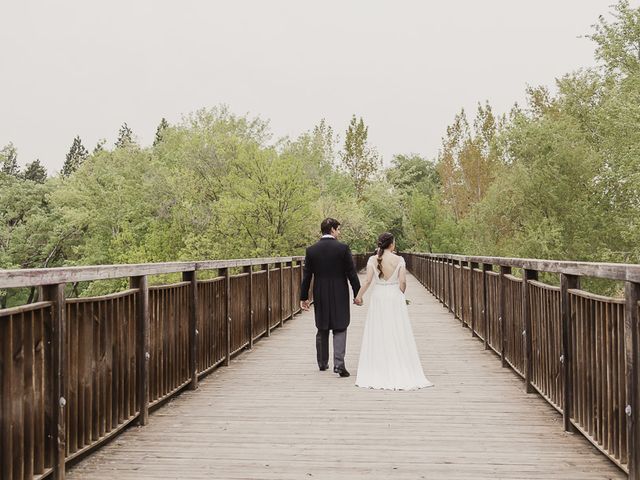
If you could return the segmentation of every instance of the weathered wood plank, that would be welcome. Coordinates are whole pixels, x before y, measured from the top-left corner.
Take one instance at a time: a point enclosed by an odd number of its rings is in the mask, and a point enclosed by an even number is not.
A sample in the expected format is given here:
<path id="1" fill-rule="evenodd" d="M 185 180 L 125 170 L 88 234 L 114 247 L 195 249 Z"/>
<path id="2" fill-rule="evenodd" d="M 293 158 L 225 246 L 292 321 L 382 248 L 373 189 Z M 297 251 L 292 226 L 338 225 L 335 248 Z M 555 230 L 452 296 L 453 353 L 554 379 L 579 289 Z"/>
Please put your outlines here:
<path id="1" fill-rule="evenodd" d="M 627 446 L 629 454 L 629 480 L 640 480 L 640 324 L 639 308 L 640 294 L 640 283 L 626 282 L 625 287 L 624 333 L 625 337 L 626 367 L 626 393 L 628 405 L 624 408 L 627 416 Z"/>
<path id="2" fill-rule="evenodd" d="M 52 374 L 48 379 L 46 398 L 46 434 L 50 443 L 51 459 L 51 464 L 54 470 L 54 479 L 59 480 L 64 480 L 65 474 L 66 431 L 65 424 L 66 409 L 65 388 L 66 375 L 64 358 L 66 351 L 66 310 L 64 288 L 65 284 L 47 285 L 43 290 L 43 300 L 53 302 L 52 314 L 50 320 L 46 326 L 49 356 L 47 360 Z"/>
<path id="3" fill-rule="evenodd" d="M 640 282 L 640 264 L 607 263 L 551 260 L 484 256 L 469 256 L 445 254 L 415 253 L 420 256 L 444 260 L 448 262 L 455 261 L 485 263 L 501 266 L 557 273 L 563 273 L 568 275 L 587 276 L 634 282 Z"/>
<path id="4" fill-rule="evenodd" d="M 268 263 L 289 262 L 293 260 L 301 260 L 305 257 L 288 257 L 241 259 L 219 260 L 192 262 L 176 262 L 137 264 L 105 265 L 30 269 L 0 269 L 0 288 L 16 288 L 32 286 L 41 286 L 55 284 L 129 277 L 175 273 L 197 270 L 208 270 L 239 267 Z"/>

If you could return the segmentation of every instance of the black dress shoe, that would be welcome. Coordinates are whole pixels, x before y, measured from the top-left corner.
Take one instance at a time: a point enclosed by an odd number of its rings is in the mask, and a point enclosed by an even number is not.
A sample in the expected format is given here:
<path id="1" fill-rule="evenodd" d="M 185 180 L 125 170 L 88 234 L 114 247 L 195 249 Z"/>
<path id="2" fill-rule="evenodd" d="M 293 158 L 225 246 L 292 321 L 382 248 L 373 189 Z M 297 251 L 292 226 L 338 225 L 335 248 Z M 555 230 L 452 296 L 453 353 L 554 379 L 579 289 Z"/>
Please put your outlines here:
<path id="1" fill-rule="evenodd" d="M 338 373 L 340 377 L 349 377 L 350 375 L 350 373 L 345 369 L 347 368 L 342 368 L 334 367 L 334 373 Z"/>
<path id="2" fill-rule="evenodd" d="M 328 366 L 320 366 L 319 369 L 321 371 L 326 371 L 328 368 Z"/>

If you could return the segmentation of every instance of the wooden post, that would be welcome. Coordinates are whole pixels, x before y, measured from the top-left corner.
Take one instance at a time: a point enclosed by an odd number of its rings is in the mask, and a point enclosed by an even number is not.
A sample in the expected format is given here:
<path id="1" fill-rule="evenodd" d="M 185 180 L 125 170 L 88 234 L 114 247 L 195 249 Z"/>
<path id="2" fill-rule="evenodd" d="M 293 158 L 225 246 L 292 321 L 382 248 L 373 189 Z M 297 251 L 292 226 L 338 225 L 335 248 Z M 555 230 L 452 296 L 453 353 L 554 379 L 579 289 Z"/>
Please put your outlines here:
<path id="1" fill-rule="evenodd" d="M 290 269 L 290 290 L 291 310 L 291 314 L 290 318 L 293 319 L 295 310 L 295 303 L 294 280 L 294 262 L 293 259 L 290 263 L 289 261 Z"/>
<path id="2" fill-rule="evenodd" d="M 490 326 L 488 314 L 488 271 L 492 271 L 492 265 L 483 263 L 482 266 L 483 277 L 482 280 L 483 298 L 482 302 L 482 314 L 484 325 L 484 349 L 489 350 Z"/>
<path id="3" fill-rule="evenodd" d="M 136 391 L 138 405 L 137 406 L 139 412 L 138 419 L 138 425 L 147 425 L 149 416 L 149 373 L 150 351 L 150 322 L 148 276 L 142 276 L 130 277 L 130 287 L 138 289 L 137 297 L 136 326 Z"/>
<path id="4" fill-rule="evenodd" d="M 503 276 L 511 273 L 511 267 L 500 265 L 499 288 L 499 313 L 500 335 L 500 354 L 502 367 L 506 367 L 508 366 L 505 355 L 506 351 L 506 301 L 507 281 Z"/>
<path id="5" fill-rule="evenodd" d="M 474 269 L 477 268 L 478 264 L 474 262 L 469 262 L 470 269 L 469 274 L 469 305 L 470 323 L 472 338 L 477 336 L 475 319 L 474 304 L 476 300 L 474 292 Z"/>
<path id="6" fill-rule="evenodd" d="M 272 311 L 271 290 L 270 269 L 270 265 L 266 263 L 265 267 L 266 271 L 267 285 L 267 320 L 266 335 L 267 337 L 271 336 L 271 321 Z"/>
<path id="7" fill-rule="evenodd" d="M 189 329 L 189 368 L 190 380 L 189 389 L 194 390 L 198 387 L 197 365 L 198 351 L 197 347 L 198 341 L 198 293 L 197 274 L 195 270 L 191 271 L 183 272 L 183 281 L 190 281 L 190 306 Z"/>
<path id="8" fill-rule="evenodd" d="M 573 388 L 572 365 L 573 359 L 571 354 L 572 350 L 571 323 L 571 318 L 572 314 L 571 310 L 569 289 L 575 289 L 579 288 L 579 277 L 572 275 L 560 274 L 561 303 L 562 341 L 562 352 L 561 357 L 563 381 L 563 425 L 565 431 L 570 432 L 574 430 L 571 423 L 571 418 L 573 406 Z"/>
<path id="9" fill-rule="evenodd" d="M 249 349 L 253 349 L 254 335 L 254 321 L 253 298 L 253 269 L 252 265 L 244 266 L 244 272 L 248 273 L 249 283 L 249 300 L 248 298 L 249 306 L 249 323 L 248 327 L 249 333 Z"/>
<path id="10" fill-rule="evenodd" d="M 434 292 L 435 284 L 436 284 L 434 275 L 433 274 L 433 263 L 432 263 L 430 258 L 426 258 L 427 266 L 427 275 L 429 279 L 429 291 Z"/>
<path id="11" fill-rule="evenodd" d="M 66 372 L 64 368 L 65 364 L 66 338 L 66 304 L 64 291 L 65 283 L 43 286 L 43 300 L 53 302 L 51 324 L 44 327 L 48 332 L 47 338 L 49 344 L 48 349 L 50 354 L 48 359 L 52 368 L 52 377 L 45 380 L 46 384 L 45 429 L 48 443 L 50 442 L 52 455 L 51 462 L 54 472 L 54 480 L 64 480 L 65 476 L 66 431 L 65 420 L 65 409 L 66 401 L 65 394 Z"/>
<path id="12" fill-rule="evenodd" d="M 442 260 L 436 259 L 436 265 L 438 272 L 438 290 L 437 295 L 439 300 L 444 304 L 443 297 L 442 293 L 444 289 L 443 284 L 444 286 L 444 268 L 443 264 L 444 262 Z"/>
<path id="13" fill-rule="evenodd" d="M 640 331 L 638 311 L 638 302 L 640 298 L 640 284 L 627 281 L 625 287 L 624 333 L 625 339 L 626 365 L 626 391 L 628 403 L 625 409 L 627 417 L 627 438 L 628 452 L 629 480 L 640 480 L 640 474 L 640 384 L 639 380 L 640 374 Z"/>
<path id="14" fill-rule="evenodd" d="M 530 295 L 529 280 L 537 280 L 538 276 L 538 272 L 534 270 L 523 269 L 522 294 L 522 313 L 524 328 L 524 363 L 525 385 L 525 389 L 528 394 L 536 392 L 531 383 L 533 356 L 532 347 L 532 338 L 531 311 L 529 303 Z"/>
<path id="15" fill-rule="evenodd" d="M 285 306 L 284 283 L 284 262 L 279 262 L 279 273 L 280 295 L 280 327 L 283 327 L 284 323 L 285 315 Z"/>
<path id="16" fill-rule="evenodd" d="M 225 277 L 225 334 L 226 341 L 225 344 L 225 353 L 224 366 L 228 366 L 230 364 L 231 348 L 231 291 L 230 272 L 229 268 L 222 268 L 218 274 Z"/>
<path id="17" fill-rule="evenodd" d="M 449 312 L 456 312 L 452 307 L 453 299 L 455 295 L 454 284 L 454 273 L 455 271 L 453 267 L 453 260 L 447 259 L 447 291 L 446 299 Z"/>
<path id="18" fill-rule="evenodd" d="M 459 302 L 460 306 L 460 316 L 461 326 L 466 327 L 467 325 L 465 322 L 465 309 L 469 299 L 465 297 L 465 288 L 464 275 L 465 263 L 469 263 L 461 260 L 458 261 L 459 267 L 460 287 L 458 287 L 458 283 L 455 278 L 456 272 L 454 262 L 454 291 L 457 295 L 457 299 L 454 297 L 454 312 L 457 306 L 456 303 Z"/>
<path id="19" fill-rule="evenodd" d="M 457 308 L 458 298 L 459 296 L 460 306 L 460 312 L 459 319 L 463 328 L 465 326 L 464 317 L 464 261 L 458 261 L 460 267 L 459 269 L 460 283 L 461 287 L 459 292 L 457 286 L 456 274 L 455 261 L 452 261 L 453 281 L 453 305 L 454 317 L 455 317 Z"/>

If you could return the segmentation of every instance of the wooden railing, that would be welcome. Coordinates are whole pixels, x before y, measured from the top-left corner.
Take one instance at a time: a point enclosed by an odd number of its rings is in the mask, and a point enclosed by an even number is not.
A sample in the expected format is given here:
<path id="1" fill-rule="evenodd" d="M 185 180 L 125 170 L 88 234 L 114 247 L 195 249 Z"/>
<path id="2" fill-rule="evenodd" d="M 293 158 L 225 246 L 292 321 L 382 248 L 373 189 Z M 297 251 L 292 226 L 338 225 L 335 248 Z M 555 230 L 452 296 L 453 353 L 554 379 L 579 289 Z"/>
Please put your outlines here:
<path id="1" fill-rule="evenodd" d="M 429 254 L 405 254 L 408 268 L 470 331 L 472 335 L 483 341 L 485 348 L 496 351 L 504 366 L 509 366 L 524 379 L 526 392 L 537 392 L 562 414 L 565 431 L 578 430 L 634 480 L 640 480 L 640 360 L 639 325 L 640 265 L 552 261 L 528 259 Z M 585 277 L 605 278 L 624 282 L 625 299 L 596 295 L 580 289 L 580 279 Z M 538 272 L 548 272 L 559 275 L 560 286 L 552 286 L 538 281 Z M 521 269 L 522 277 L 511 275 L 514 268 Z"/>
<path id="2" fill-rule="evenodd" d="M 239 353 L 298 313 L 303 256 L 256 259 L 21 270 L 0 270 L 0 288 L 39 287 L 41 295 L 38 303 L 0 310 L 0 479 L 64 478 L 66 463 L 86 453 L 119 433 L 133 421 L 143 426 L 148 422 L 149 410 L 186 388 L 196 389 L 199 379 L 221 365 L 226 365 Z M 130 288 L 114 294 L 89 298 L 64 298 L 67 283 L 129 277 Z M 149 285 L 149 275 L 181 273 L 182 281 L 167 285 Z M 199 279 L 198 275 L 211 270 L 218 273 L 213 279 Z M 359 269 L 363 265 L 361 256 L 355 255 L 354 259 Z"/>

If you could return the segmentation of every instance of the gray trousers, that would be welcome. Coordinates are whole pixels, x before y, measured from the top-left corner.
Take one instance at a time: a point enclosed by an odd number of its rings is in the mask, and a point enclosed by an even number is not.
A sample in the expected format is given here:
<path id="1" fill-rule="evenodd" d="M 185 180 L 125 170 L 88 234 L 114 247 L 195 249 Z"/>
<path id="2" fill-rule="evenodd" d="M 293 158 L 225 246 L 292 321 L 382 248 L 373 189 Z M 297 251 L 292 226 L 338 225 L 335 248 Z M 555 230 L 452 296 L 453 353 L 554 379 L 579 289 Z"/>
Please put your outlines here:
<path id="1" fill-rule="evenodd" d="M 329 363 L 329 334 L 330 330 L 322 330 L 318 329 L 316 336 L 317 361 L 319 367 L 328 367 Z M 342 330 L 333 330 L 334 368 L 345 368 L 344 358 L 346 349 L 346 329 Z"/>

